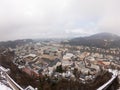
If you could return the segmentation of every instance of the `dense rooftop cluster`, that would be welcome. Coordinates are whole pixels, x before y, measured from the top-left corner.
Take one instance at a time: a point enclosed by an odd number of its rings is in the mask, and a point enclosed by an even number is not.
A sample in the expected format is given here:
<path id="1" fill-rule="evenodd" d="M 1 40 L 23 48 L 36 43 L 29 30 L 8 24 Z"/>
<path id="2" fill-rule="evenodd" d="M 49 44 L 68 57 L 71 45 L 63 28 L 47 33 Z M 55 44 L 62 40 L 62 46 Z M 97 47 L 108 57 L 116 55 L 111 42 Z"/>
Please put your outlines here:
<path id="1" fill-rule="evenodd" d="M 72 46 L 68 44 L 62 44 L 58 42 L 51 41 L 45 42 L 46 41 L 43 41 L 39 42 L 30 42 L 26 44 L 18 45 L 14 48 L 8 48 L 2 51 L 0 58 L 1 60 L 1 65 L 11 69 L 11 71 L 10 75 L 17 83 L 23 87 L 26 86 L 30 85 L 36 88 L 36 86 L 39 90 L 43 89 L 44 90 L 60 90 L 61 87 L 64 90 L 68 89 L 75 90 L 79 89 L 80 90 L 82 89 L 87 90 L 88 88 L 91 90 L 95 90 L 106 82 L 111 78 L 112 74 L 108 72 L 109 69 L 118 70 L 120 69 L 120 65 L 119 67 L 120 61 L 119 62 L 120 57 L 117 55 L 119 52 L 119 48 L 114 48 L 106 49 L 93 47 L 83 46 Z M 77 87 L 69 87 L 71 86 L 68 86 L 73 84 L 77 85 L 75 86 Z M 2 59 L 6 59 L 3 62 Z M 15 75 L 14 71 L 15 72 L 17 73 Z"/>
<path id="2" fill-rule="evenodd" d="M 18 68 L 32 77 L 39 77 L 42 75 L 46 75 L 54 79 L 56 78 L 59 80 L 61 80 L 63 78 L 67 79 L 78 80 L 82 82 L 83 83 L 91 82 L 95 80 L 99 75 L 104 74 L 109 68 L 113 69 L 117 68 L 118 69 L 120 68 L 119 63 L 120 63 L 119 61 L 120 57 L 113 55 L 112 55 L 107 52 L 111 52 L 118 53 L 118 52 L 116 49 L 112 48 L 108 50 L 103 49 L 99 48 L 82 46 L 74 46 L 66 45 L 54 42 L 46 42 L 32 43 L 31 41 L 31 43 L 23 45 L 20 46 L 15 48 L 15 54 L 16 56 L 13 62 L 14 62 L 14 64 L 18 66 Z M 99 53 L 101 52 L 107 53 L 105 54 Z"/>

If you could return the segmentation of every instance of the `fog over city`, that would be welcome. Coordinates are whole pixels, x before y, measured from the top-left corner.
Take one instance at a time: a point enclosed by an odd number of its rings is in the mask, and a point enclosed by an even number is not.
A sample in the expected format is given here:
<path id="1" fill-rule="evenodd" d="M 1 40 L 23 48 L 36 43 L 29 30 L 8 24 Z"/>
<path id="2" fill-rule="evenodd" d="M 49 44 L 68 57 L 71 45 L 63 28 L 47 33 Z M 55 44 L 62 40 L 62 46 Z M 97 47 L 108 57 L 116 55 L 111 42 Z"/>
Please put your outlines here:
<path id="1" fill-rule="evenodd" d="M 9 40 L 21 39 L 26 38 L 67 38 L 81 36 L 86 36 L 101 32 L 107 32 L 114 33 L 120 35 L 120 31 L 119 33 L 120 27 L 120 0 L 0 0 L 0 41 Z"/>

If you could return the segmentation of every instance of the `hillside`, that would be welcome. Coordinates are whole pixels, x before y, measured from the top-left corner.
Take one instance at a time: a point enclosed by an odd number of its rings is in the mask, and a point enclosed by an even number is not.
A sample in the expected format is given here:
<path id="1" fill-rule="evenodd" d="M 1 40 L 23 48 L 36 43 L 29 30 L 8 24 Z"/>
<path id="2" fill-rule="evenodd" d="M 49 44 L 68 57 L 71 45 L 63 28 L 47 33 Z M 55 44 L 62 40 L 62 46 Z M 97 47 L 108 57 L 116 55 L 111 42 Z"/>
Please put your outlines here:
<path id="1" fill-rule="evenodd" d="M 9 48 L 7 47 L 15 48 L 17 44 L 18 45 L 23 45 L 30 42 L 34 42 L 33 41 L 32 39 L 23 39 L 19 40 L 11 41 L 0 42 L 0 47 Z"/>
<path id="2" fill-rule="evenodd" d="M 120 40 L 120 36 L 116 35 L 117 34 L 105 33 L 97 33 L 99 34 L 95 34 L 88 37 L 87 38 L 91 39 L 95 39 L 106 40 L 111 41 Z"/>
<path id="3" fill-rule="evenodd" d="M 106 33 L 98 33 L 100 34 L 96 34 L 86 37 L 81 37 L 75 38 L 70 40 L 68 44 L 73 45 L 78 45 L 93 46 L 103 48 L 118 47 L 120 47 L 120 36 L 114 35 L 116 34 Z"/>

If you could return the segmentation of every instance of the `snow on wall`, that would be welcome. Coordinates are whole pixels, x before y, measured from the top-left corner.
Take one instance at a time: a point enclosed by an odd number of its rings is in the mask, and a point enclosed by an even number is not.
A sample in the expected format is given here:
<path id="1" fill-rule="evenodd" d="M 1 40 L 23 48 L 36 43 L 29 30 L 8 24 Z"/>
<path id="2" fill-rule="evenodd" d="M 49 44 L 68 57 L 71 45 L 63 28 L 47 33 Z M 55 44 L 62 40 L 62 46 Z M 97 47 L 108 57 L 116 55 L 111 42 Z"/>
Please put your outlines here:
<path id="1" fill-rule="evenodd" d="M 2 83 L 0 83 L 0 90 L 13 90 L 11 89 Z"/>

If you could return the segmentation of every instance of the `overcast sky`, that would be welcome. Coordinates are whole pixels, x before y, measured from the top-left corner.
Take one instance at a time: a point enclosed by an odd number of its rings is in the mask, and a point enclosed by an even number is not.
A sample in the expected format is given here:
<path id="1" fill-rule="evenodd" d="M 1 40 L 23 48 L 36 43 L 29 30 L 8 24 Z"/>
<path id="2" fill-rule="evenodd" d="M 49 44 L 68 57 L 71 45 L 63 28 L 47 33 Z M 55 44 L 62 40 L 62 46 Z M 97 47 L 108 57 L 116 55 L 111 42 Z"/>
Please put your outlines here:
<path id="1" fill-rule="evenodd" d="M 120 35 L 120 0 L 0 0 L 0 41 L 5 40 L 12 40 L 26 38 L 54 38 L 52 37 L 58 38 L 62 38 L 73 37 L 90 35 L 95 33 L 104 32 L 111 32 Z"/>

